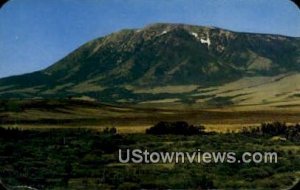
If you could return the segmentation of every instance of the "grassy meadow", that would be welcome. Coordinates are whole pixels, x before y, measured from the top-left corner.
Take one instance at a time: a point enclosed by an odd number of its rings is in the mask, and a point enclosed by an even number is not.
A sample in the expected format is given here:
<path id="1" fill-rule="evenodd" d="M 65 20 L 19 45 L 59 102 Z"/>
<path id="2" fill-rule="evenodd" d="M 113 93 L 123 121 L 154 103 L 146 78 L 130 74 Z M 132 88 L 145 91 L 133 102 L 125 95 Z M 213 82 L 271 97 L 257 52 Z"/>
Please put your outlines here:
<path id="1" fill-rule="evenodd" d="M 185 121 L 197 125 L 201 124 L 205 125 L 207 131 L 224 132 L 237 132 L 244 127 L 255 127 L 264 122 L 274 122 L 276 121 L 288 123 L 298 123 L 300 116 L 300 110 L 293 108 L 276 108 L 271 107 L 265 108 L 258 105 L 254 105 L 250 108 L 241 106 L 221 108 L 202 108 L 195 105 L 159 104 L 152 104 L 148 105 L 140 104 L 132 105 L 122 104 L 118 105 L 106 104 L 92 101 L 56 99 L 58 100 L 20 100 L 0 101 L 0 117 L 2 126 L 7 127 L 15 127 L 23 129 L 37 129 L 60 128 L 76 128 L 81 127 L 88 128 L 100 131 L 107 127 L 116 127 L 120 133 L 142 133 L 148 128 L 161 121 Z"/>

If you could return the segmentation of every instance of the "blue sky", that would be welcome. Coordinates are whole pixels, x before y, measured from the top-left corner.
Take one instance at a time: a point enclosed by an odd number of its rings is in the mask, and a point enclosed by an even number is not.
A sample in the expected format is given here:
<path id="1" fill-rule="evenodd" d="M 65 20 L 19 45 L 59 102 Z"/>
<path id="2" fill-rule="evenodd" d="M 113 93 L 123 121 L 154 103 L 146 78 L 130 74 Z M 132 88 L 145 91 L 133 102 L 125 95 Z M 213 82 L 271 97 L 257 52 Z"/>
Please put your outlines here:
<path id="1" fill-rule="evenodd" d="M 90 40 L 124 28 L 139 28 L 152 23 L 161 22 L 183 23 L 213 26 L 239 31 L 280 34 L 300 37 L 300 12 L 298 8 L 287 0 L 12 0 L 0 9 L 0 78 L 7 76 L 30 72 L 45 68 L 62 58 L 81 45 Z"/>

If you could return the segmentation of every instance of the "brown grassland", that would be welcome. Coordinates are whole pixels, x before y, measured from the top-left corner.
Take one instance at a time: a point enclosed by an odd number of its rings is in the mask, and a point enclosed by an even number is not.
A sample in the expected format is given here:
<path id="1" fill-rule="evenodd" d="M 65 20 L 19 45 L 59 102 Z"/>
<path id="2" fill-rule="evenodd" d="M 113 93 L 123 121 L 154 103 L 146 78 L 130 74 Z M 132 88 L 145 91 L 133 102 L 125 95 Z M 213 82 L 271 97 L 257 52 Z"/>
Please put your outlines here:
<path id="1" fill-rule="evenodd" d="M 219 108 L 202 108 L 195 105 L 174 105 L 170 104 L 150 105 L 112 105 L 89 101 L 77 100 L 11 100 L 5 102 L 1 101 L 0 116 L 2 126 L 9 127 L 17 127 L 23 129 L 38 129 L 61 128 L 74 128 L 83 127 L 97 130 L 101 130 L 107 127 L 116 127 L 119 133 L 144 133 L 146 129 L 160 121 L 186 121 L 195 125 L 204 125 L 207 131 L 225 132 L 232 131 L 238 131 L 244 127 L 254 127 L 259 125 L 264 122 L 272 122 L 276 121 L 288 123 L 295 123 L 299 122 L 300 114 L 300 110 L 294 108 L 276 108 L 259 106 L 259 105 Z"/>

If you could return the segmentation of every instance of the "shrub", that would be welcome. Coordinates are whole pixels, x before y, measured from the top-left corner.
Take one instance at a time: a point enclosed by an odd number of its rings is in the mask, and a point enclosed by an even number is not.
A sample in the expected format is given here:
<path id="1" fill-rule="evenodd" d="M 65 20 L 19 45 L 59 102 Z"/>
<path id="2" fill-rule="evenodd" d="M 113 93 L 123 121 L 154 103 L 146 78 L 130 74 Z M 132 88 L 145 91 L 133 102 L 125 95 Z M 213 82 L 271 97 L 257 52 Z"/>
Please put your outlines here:
<path id="1" fill-rule="evenodd" d="M 262 123 L 261 128 L 261 132 L 264 134 L 268 134 L 274 136 L 278 135 L 282 135 L 286 134 L 287 129 L 287 125 L 285 123 L 275 122 L 273 123 Z"/>
<path id="2" fill-rule="evenodd" d="M 197 126 L 189 125 L 187 122 L 183 121 L 179 121 L 175 122 L 160 122 L 158 123 L 154 126 L 146 130 L 147 135 L 148 134 L 161 135 L 171 134 L 180 135 L 194 135 L 203 134 L 205 128 L 202 126 Z"/>
<path id="3" fill-rule="evenodd" d="M 294 141 L 300 141 L 300 126 L 299 124 L 287 126 L 285 123 L 276 122 L 272 122 L 274 123 L 262 123 L 260 127 L 250 128 L 243 128 L 241 132 L 242 134 L 247 135 L 253 136 L 258 135 L 263 135 L 278 136 L 282 136 L 286 137 L 286 139 Z"/>
<path id="4" fill-rule="evenodd" d="M 115 127 L 109 128 L 108 127 L 104 129 L 103 132 L 103 133 L 110 134 L 116 134 L 117 133 L 117 129 Z"/>

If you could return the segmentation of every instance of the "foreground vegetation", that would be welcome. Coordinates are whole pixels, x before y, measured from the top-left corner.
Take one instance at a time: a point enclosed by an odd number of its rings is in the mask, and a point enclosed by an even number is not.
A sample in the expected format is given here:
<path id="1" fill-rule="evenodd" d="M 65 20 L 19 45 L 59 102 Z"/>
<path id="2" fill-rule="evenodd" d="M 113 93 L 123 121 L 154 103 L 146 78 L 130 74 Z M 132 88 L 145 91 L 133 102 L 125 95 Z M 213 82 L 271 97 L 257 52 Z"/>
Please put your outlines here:
<path id="1" fill-rule="evenodd" d="M 101 132 L 84 129 L 52 129 L 40 131 L 31 131 L 0 128 L 0 176 L 4 184 L 11 187 L 21 185 L 25 185 L 41 189 L 149 189 L 158 188 L 162 189 L 213 188 L 223 188 L 227 189 L 248 188 L 275 189 L 292 186 L 297 179 L 297 174 L 300 170 L 300 138 L 284 138 L 285 134 L 290 128 L 281 133 L 271 134 L 264 128 L 264 132 L 255 130 L 238 133 L 219 134 L 215 133 L 204 133 L 193 135 L 178 135 L 166 134 L 162 135 L 140 134 L 118 134 L 115 129 L 107 129 Z M 161 152 L 181 151 L 192 152 L 199 148 L 203 151 L 235 151 L 239 157 L 245 151 L 254 152 L 278 152 L 278 163 L 261 164 L 251 163 L 236 164 L 222 163 L 165 164 L 161 163 L 155 164 L 121 164 L 118 160 L 118 151 L 120 149 L 138 149 Z"/>

